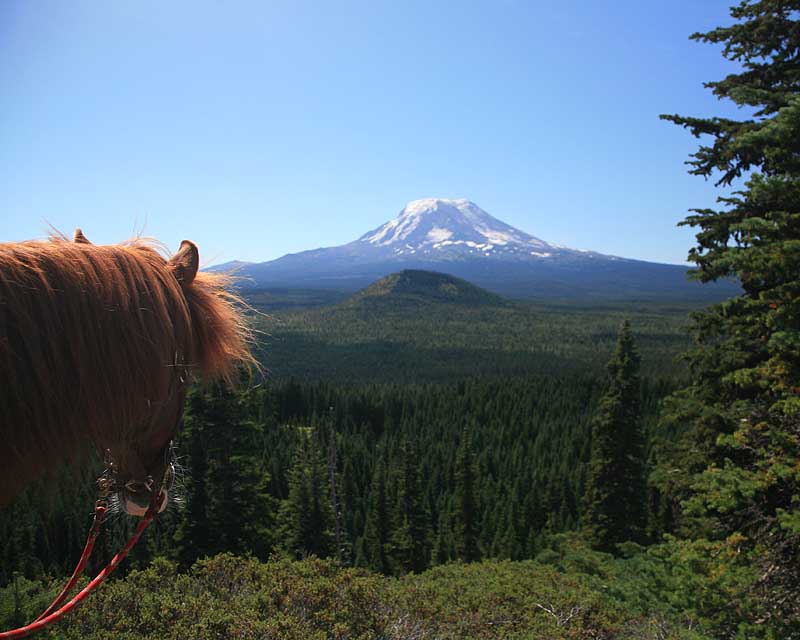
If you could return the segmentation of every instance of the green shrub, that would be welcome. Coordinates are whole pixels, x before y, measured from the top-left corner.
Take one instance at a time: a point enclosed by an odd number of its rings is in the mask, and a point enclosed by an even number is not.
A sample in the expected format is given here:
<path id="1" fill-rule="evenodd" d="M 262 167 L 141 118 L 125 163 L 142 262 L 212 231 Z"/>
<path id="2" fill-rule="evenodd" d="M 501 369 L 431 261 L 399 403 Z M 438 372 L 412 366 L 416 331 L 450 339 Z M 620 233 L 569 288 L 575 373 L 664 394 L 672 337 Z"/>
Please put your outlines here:
<path id="1" fill-rule="evenodd" d="M 503 638 L 521 640 L 704 640 L 693 598 L 709 599 L 712 603 L 725 596 L 725 580 L 700 583 L 691 568 L 672 563 L 681 555 L 688 563 L 686 548 L 664 545 L 645 551 L 629 549 L 629 557 L 619 559 L 587 549 L 575 536 L 554 537 L 553 548 L 538 561 L 488 561 L 471 564 L 451 564 L 399 579 L 338 566 L 334 561 L 311 557 L 301 561 L 277 558 L 267 562 L 225 554 L 199 561 L 187 572 L 180 572 L 177 564 L 158 558 L 148 568 L 108 582 L 58 625 L 44 633 L 44 637 L 89 640 L 112 638 L 126 640 L 244 639 L 319 640 L 439 640 Z M 59 585 L 49 582 L 36 583 L 21 578 L 0 592 L 0 611 L 5 629 L 35 618 L 57 591 Z"/>

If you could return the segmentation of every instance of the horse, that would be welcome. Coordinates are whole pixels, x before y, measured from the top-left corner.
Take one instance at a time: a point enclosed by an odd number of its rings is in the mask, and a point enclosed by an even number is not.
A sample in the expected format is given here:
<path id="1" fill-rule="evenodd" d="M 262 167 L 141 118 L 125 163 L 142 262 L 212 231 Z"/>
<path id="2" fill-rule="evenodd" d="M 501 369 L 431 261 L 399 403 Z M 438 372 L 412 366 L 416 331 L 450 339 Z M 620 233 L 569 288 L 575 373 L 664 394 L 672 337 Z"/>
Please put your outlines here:
<path id="1" fill-rule="evenodd" d="M 230 289 L 230 277 L 200 271 L 197 245 L 184 239 L 178 252 L 167 260 L 163 247 L 154 241 L 135 239 L 116 245 L 94 245 L 77 229 L 72 240 L 57 234 L 47 240 L 0 244 L 0 507 L 7 505 L 37 477 L 56 477 L 55 471 L 73 458 L 88 459 L 84 452 L 94 447 L 107 462 L 108 489 L 128 514 L 141 517 L 158 500 L 163 511 L 172 485 L 171 444 L 181 422 L 187 386 L 195 379 L 232 381 L 240 367 L 256 364 L 248 348 L 252 339 L 242 302 Z"/>

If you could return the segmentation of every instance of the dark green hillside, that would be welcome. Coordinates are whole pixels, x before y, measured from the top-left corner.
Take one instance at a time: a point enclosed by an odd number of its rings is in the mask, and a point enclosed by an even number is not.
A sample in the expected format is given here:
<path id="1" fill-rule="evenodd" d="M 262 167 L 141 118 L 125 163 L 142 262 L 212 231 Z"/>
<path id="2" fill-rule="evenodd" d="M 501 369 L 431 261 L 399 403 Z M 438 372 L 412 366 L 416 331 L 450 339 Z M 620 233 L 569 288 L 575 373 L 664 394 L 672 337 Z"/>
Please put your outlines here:
<path id="1" fill-rule="evenodd" d="M 270 377 L 344 380 L 352 382 L 437 382 L 483 376 L 502 377 L 591 371 L 601 374 L 614 345 L 619 324 L 628 318 L 643 355 L 643 374 L 662 376 L 682 375 L 683 367 L 675 357 L 690 345 L 685 328 L 691 305 L 591 305 L 507 303 L 500 305 L 489 304 L 492 294 L 482 297 L 470 289 L 458 289 L 484 303 L 464 304 L 437 300 L 419 295 L 393 292 L 366 296 L 370 290 L 380 292 L 388 285 L 383 280 L 363 292 L 364 297 L 325 308 L 277 311 L 258 321 L 262 336 L 258 355 Z"/>
<path id="2" fill-rule="evenodd" d="M 366 306 L 387 308 L 415 306 L 432 303 L 451 303 L 475 307 L 482 306 L 508 306 L 507 301 L 501 297 L 453 275 L 429 271 L 408 269 L 385 277 L 359 292 L 343 304 L 347 306 Z"/>

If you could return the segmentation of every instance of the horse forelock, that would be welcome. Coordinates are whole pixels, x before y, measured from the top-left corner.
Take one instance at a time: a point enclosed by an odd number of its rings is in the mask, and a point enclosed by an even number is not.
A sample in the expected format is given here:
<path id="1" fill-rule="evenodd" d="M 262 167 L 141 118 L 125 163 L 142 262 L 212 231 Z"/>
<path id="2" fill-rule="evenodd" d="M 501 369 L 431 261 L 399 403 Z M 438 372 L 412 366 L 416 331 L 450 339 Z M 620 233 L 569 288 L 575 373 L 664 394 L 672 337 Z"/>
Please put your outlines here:
<path id="1" fill-rule="evenodd" d="M 33 477 L 78 450 L 88 439 L 98 446 L 125 451 L 154 437 L 159 407 L 174 401 L 190 377 L 231 379 L 238 364 L 254 362 L 248 348 L 249 334 L 238 298 L 227 290 L 227 277 L 200 272 L 189 285 L 179 283 L 158 244 L 140 239 L 106 247 L 54 238 L 49 241 L 0 244 L 0 438 L 9 455 L 0 460 L 0 504 L 6 502 Z"/>

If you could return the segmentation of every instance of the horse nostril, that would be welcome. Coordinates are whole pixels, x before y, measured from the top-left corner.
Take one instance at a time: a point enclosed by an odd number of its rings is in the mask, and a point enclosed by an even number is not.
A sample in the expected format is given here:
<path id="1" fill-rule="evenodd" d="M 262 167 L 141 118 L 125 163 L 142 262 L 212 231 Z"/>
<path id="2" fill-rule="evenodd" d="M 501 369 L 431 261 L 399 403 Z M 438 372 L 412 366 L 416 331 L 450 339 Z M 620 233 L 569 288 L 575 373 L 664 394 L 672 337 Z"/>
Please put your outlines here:
<path id="1" fill-rule="evenodd" d="M 129 515 L 143 517 L 152 506 L 154 501 L 153 495 L 140 492 L 134 492 L 125 490 L 119 494 L 120 501 L 125 512 Z M 158 494 L 158 507 L 157 512 L 160 513 L 165 510 L 168 502 L 169 496 L 168 492 L 166 488 L 162 488 Z"/>

